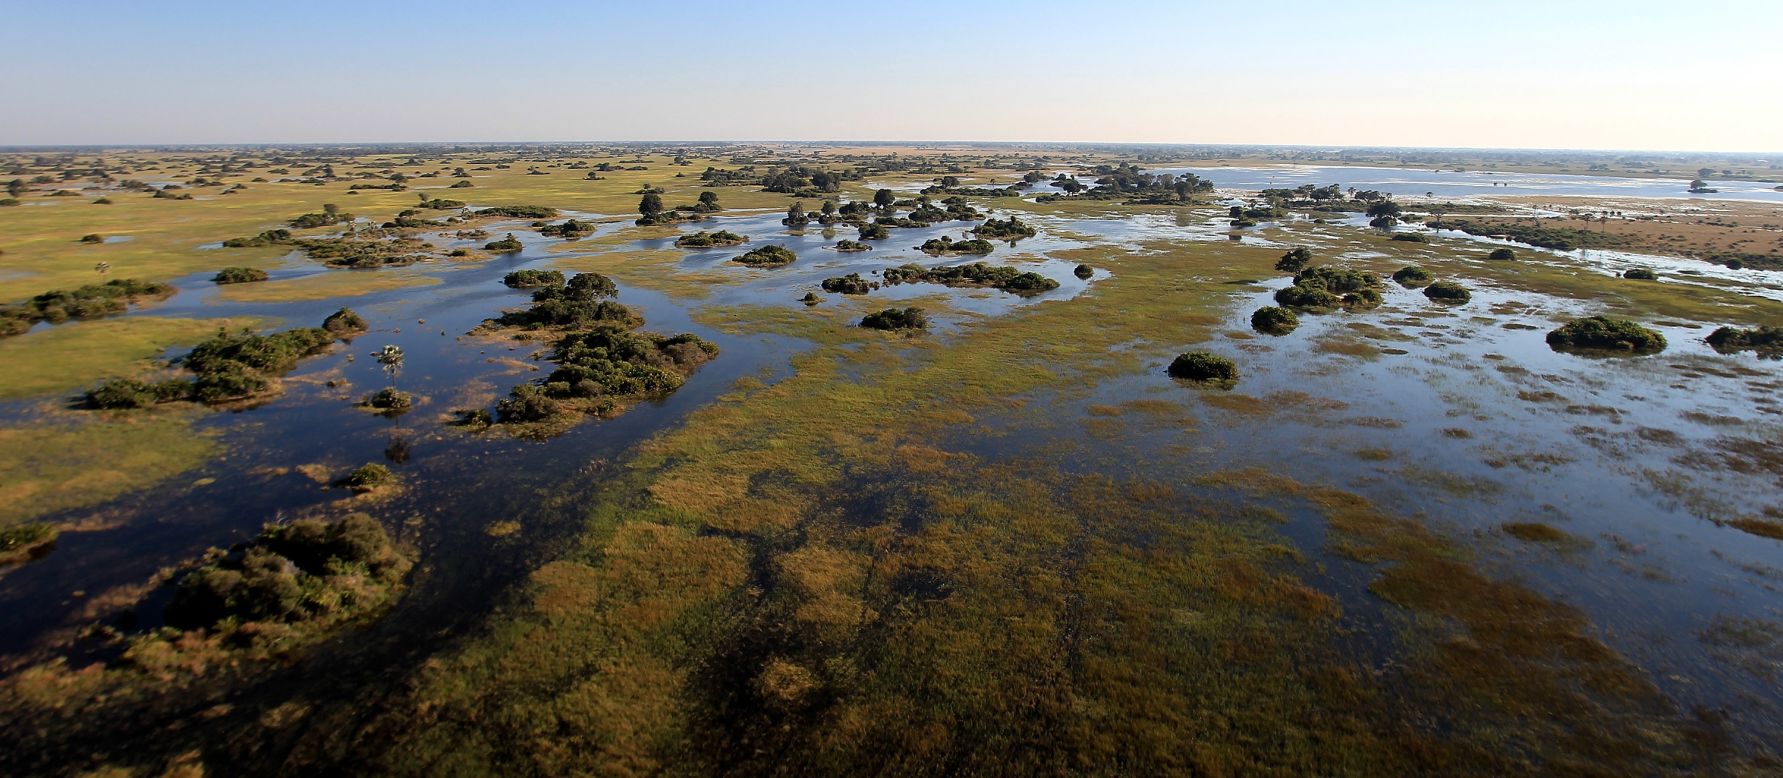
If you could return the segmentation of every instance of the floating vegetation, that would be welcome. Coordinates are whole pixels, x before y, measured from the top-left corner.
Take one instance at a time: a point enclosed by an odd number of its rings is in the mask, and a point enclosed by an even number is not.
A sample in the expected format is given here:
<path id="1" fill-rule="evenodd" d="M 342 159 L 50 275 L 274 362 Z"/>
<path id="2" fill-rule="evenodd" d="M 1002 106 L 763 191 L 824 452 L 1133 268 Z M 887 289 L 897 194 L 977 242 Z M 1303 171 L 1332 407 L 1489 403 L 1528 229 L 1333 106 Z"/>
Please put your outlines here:
<path id="1" fill-rule="evenodd" d="M 1631 321 L 1601 316 L 1593 316 L 1570 322 L 1548 333 L 1545 341 L 1556 350 L 1597 351 L 1615 353 L 1650 354 L 1663 351 L 1667 344 L 1661 333 L 1641 326 Z"/>

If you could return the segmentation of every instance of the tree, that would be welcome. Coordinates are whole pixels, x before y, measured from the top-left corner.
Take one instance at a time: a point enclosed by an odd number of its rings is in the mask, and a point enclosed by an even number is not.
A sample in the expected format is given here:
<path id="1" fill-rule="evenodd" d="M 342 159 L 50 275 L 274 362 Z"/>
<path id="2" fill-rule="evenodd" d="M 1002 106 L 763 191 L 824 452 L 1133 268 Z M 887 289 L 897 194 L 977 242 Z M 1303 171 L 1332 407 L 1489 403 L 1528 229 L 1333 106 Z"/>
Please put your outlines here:
<path id="1" fill-rule="evenodd" d="M 1698 178 L 1702 179 L 1706 179 L 1713 176 L 1715 172 L 1714 168 L 1700 168 L 1697 172 Z"/>
<path id="2" fill-rule="evenodd" d="M 7 187 L 8 196 L 16 198 L 26 190 L 26 184 L 22 179 L 16 178 L 8 182 Z"/>
<path id="3" fill-rule="evenodd" d="M 698 203 L 702 210 L 715 211 L 720 210 L 721 206 L 719 204 L 717 194 L 713 191 L 708 190 L 701 192 L 698 198 Z"/>
<path id="4" fill-rule="evenodd" d="M 1275 269 L 1283 272 L 1298 273 L 1306 268 L 1310 263 L 1312 256 L 1311 251 L 1304 247 L 1296 247 L 1283 255 L 1275 265 Z"/>
<path id="5" fill-rule="evenodd" d="M 661 214 L 664 209 L 661 197 L 657 193 L 644 194 L 639 205 L 639 212 L 646 218 L 653 218 Z"/>
<path id="6" fill-rule="evenodd" d="M 895 193 L 889 189 L 879 189 L 875 193 L 873 202 L 875 206 L 883 210 L 887 209 L 894 205 L 896 201 Z"/>
<path id="7" fill-rule="evenodd" d="M 393 391 L 396 386 L 396 380 L 404 361 L 404 353 L 399 346 L 393 344 L 384 346 L 375 356 L 377 360 L 389 377 Z"/>
<path id="8" fill-rule="evenodd" d="M 796 201 L 787 209 L 787 216 L 782 220 L 783 224 L 793 229 L 803 229 L 809 222 L 809 218 L 802 206 L 802 201 Z"/>

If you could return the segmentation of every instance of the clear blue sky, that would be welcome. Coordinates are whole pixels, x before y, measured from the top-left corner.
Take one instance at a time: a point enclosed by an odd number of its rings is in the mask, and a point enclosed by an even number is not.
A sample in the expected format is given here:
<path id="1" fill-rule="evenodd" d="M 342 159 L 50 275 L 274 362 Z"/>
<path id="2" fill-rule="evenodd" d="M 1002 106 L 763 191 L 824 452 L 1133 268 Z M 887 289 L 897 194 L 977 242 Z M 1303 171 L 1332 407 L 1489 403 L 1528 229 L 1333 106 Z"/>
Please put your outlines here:
<path id="1" fill-rule="evenodd" d="M 0 0 L 9 73 L 0 81 L 0 144 L 686 139 L 1056 140 L 1783 151 L 1783 0 L 1599 0 L 1171 2 L 700 2 L 241 2 Z"/>

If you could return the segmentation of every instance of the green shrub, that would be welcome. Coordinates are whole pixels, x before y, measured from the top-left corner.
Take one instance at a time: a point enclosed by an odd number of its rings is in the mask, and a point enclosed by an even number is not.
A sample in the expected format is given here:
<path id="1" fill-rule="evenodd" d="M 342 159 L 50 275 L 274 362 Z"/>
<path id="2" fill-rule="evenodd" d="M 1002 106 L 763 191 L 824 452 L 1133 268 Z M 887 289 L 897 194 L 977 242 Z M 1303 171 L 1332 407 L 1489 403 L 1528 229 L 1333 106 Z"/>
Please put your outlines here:
<path id="1" fill-rule="evenodd" d="M 1658 280 L 1658 276 L 1653 270 L 1642 268 L 1632 268 L 1625 271 L 1622 275 L 1623 279 L 1652 281 Z"/>
<path id="2" fill-rule="evenodd" d="M 1430 284 L 1433 280 L 1432 275 L 1420 267 L 1414 266 L 1409 266 L 1394 272 L 1391 279 L 1408 289 L 1417 288 Z"/>
<path id="3" fill-rule="evenodd" d="M 1719 353 L 1731 354 L 1746 350 L 1755 351 L 1760 357 L 1772 359 L 1783 359 L 1783 327 L 1761 326 L 1755 329 L 1746 330 L 1723 326 L 1716 329 L 1706 338 L 1706 342 Z"/>
<path id="4" fill-rule="evenodd" d="M 1250 320 L 1252 328 L 1260 332 L 1273 335 L 1285 335 L 1291 333 L 1299 324 L 1298 316 L 1290 309 L 1273 306 L 1265 306 L 1254 312 Z"/>
<path id="5" fill-rule="evenodd" d="M 157 382 L 147 382 L 123 378 L 115 378 L 88 392 L 85 397 L 86 405 L 91 408 L 116 410 L 144 408 L 161 403 L 185 399 L 192 393 L 193 387 L 189 381 L 174 379 Z"/>
<path id="6" fill-rule="evenodd" d="M 357 468 L 341 479 L 338 485 L 360 491 L 367 491 L 391 484 L 395 482 L 395 475 L 384 465 L 377 463 L 368 463 Z"/>
<path id="7" fill-rule="evenodd" d="M 1640 354 L 1658 353 L 1666 348 L 1666 341 L 1661 333 L 1641 326 L 1631 321 L 1601 316 L 1594 316 L 1573 321 L 1548 333 L 1545 340 L 1555 350 L 1575 350 L 1621 352 Z"/>
<path id="8" fill-rule="evenodd" d="M 988 219 L 971 231 L 980 238 L 999 239 L 1010 239 L 1033 236 L 1038 233 L 1035 228 L 1020 221 L 1014 214 L 1002 220 Z"/>
<path id="9" fill-rule="evenodd" d="M 571 218 L 560 224 L 546 225 L 540 228 L 540 234 L 549 237 L 562 237 L 568 239 L 578 239 L 591 234 L 596 231 L 596 227 L 593 223 L 584 222 Z"/>
<path id="10" fill-rule="evenodd" d="M 994 246 L 988 241 L 981 239 L 964 240 L 957 242 L 946 236 L 928 240 L 918 248 L 925 253 L 933 255 L 956 254 L 981 255 L 989 254 L 994 250 Z"/>
<path id="11" fill-rule="evenodd" d="M 846 276 L 827 278 L 822 281 L 821 286 L 825 292 L 860 295 L 869 293 L 877 285 L 864 278 L 858 273 L 851 273 Z"/>
<path id="12" fill-rule="evenodd" d="M 338 336 L 365 332 L 368 328 L 366 321 L 358 314 L 350 308 L 342 308 L 325 318 L 321 325 L 323 329 Z"/>
<path id="13" fill-rule="evenodd" d="M 507 423 L 543 421 L 554 417 L 563 412 L 559 404 L 547 395 L 542 387 L 530 384 L 523 384 L 512 389 L 508 398 L 498 401 L 497 412 L 501 421 Z"/>
<path id="14" fill-rule="evenodd" d="M 364 513 L 354 513 L 332 522 L 309 519 L 265 526 L 255 540 L 227 552 L 212 550 L 207 562 L 181 575 L 165 612 L 165 623 L 177 629 L 211 629 L 227 624 L 261 621 L 298 621 L 357 603 L 355 598 L 366 593 L 365 580 L 385 584 L 393 583 L 406 567 L 381 525 Z"/>
<path id="15" fill-rule="evenodd" d="M 1402 242 L 1410 242 L 1427 243 L 1428 239 L 1425 235 L 1418 233 L 1399 233 L 1392 236 L 1391 240 Z"/>
<path id="16" fill-rule="evenodd" d="M 680 236 L 675 242 L 676 247 L 689 248 L 703 248 L 724 247 L 740 245 L 749 239 L 745 236 L 727 231 L 721 230 L 716 232 L 709 232 L 703 231 Z"/>
<path id="17" fill-rule="evenodd" d="M 1206 352 L 1188 352 L 1180 355 L 1174 359 L 1168 368 L 1169 375 L 1176 378 L 1212 384 L 1230 385 L 1235 384 L 1238 379 L 1238 372 L 1234 363 L 1228 358 Z"/>
<path id="18" fill-rule="evenodd" d="M 1304 247 L 1296 247 L 1283 255 L 1275 265 L 1275 269 L 1279 271 L 1297 274 L 1307 268 L 1313 258 L 1310 250 Z"/>
<path id="19" fill-rule="evenodd" d="M 386 387 L 366 397 L 361 404 L 378 411 L 385 415 L 398 415 L 405 413 L 413 407 L 413 395 L 390 387 Z"/>
<path id="20" fill-rule="evenodd" d="M 1277 291 L 1274 295 L 1274 299 L 1278 305 L 1295 309 L 1312 311 L 1337 309 L 1341 304 L 1341 299 L 1318 282 L 1298 283 Z"/>
<path id="21" fill-rule="evenodd" d="M 223 240 L 222 245 L 230 248 L 261 247 L 270 245 L 291 243 L 292 235 L 288 229 L 275 229 L 264 231 L 255 236 L 243 238 L 234 238 Z"/>
<path id="22" fill-rule="evenodd" d="M 507 233 L 504 238 L 488 243 L 484 246 L 485 250 L 496 253 L 513 253 L 523 251 L 524 244 L 511 233 Z"/>
<path id="23" fill-rule="evenodd" d="M 0 336 L 21 334 L 38 322 L 60 323 L 69 319 L 93 319 L 126 312 L 130 304 L 144 297 L 161 297 L 173 293 L 174 287 L 163 283 L 138 281 L 133 279 L 116 279 L 102 284 L 86 285 L 73 290 L 56 290 L 39 294 L 19 304 L 0 306 Z"/>
<path id="24" fill-rule="evenodd" d="M 1092 267 L 1086 264 L 1078 264 L 1074 269 L 1073 273 L 1077 278 L 1086 280 L 1093 277 L 1095 271 Z"/>
<path id="25" fill-rule="evenodd" d="M 1021 271 L 1013 267 L 992 265 L 982 262 L 946 267 L 927 268 L 913 263 L 886 269 L 881 273 L 886 284 L 927 282 L 953 286 L 979 286 L 995 288 L 1019 294 L 1036 293 L 1058 288 L 1059 282 L 1030 271 Z"/>
<path id="26" fill-rule="evenodd" d="M 227 267 L 220 270 L 213 278 L 213 282 L 219 285 L 245 283 L 266 281 L 269 277 L 268 273 L 261 269 L 245 267 Z"/>
<path id="27" fill-rule="evenodd" d="M 1507 247 L 1502 247 L 1493 250 L 1488 254 L 1487 259 L 1492 260 L 1507 261 L 1516 259 L 1516 251 Z"/>
<path id="28" fill-rule="evenodd" d="M 731 261 L 751 267 L 781 267 L 792 263 L 796 258 L 796 253 L 779 245 L 764 245 L 732 259 Z"/>
<path id="29" fill-rule="evenodd" d="M 0 564 L 19 561 L 30 555 L 32 551 L 55 540 L 59 533 L 55 525 L 39 522 L 29 522 L 0 529 Z"/>
<path id="30" fill-rule="evenodd" d="M 101 234 L 86 234 L 80 240 L 80 242 L 90 244 L 99 244 L 104 243 L 105 239 Z"/>
<path id="31" fill-rule="evenodd" d="M 872 250 L 870 245 L 853 240 L 843 239 L 836 244 L 835 249 L 840 252 L 858 252 Z"/>
<path id="32" fill-rule="evenodd" d="M 862 241 L 869 240 L 880 240 L 887 239 L 891 236 L 888 230 L 884 225 L 877 223 L 863 224 L 858 227 L 858 239 Z"/>
<path id="33" fill-rule="evenodd" d="M 916 307 L 890 308 L 866 315 L 860 322 L 860 327 L 883 330 L 918 330 L 927 328 L 928 320 L 924 311 Z"/>
<path id="34" fill-rule="evenodd" d="M 1464 287 L 1458 283 L 1450 281 L 1437 281 L 1425 287 L 1424 293 L 1427 298 L 1440 302 L 1459 303 L 1468 302 L 1471 298 L 1470 292 Z"/>
<path id="35" fill-rule="evenodd" d="M 546 286 L 561 286 L 565 284 L 565 276 L 561 271 L 553 270 L 524 269 L 507 273 L 503 279 L 503 284 L 511 288 L 522 289 L 534 288 Z"/>
<path id="36" fill-rule="evenodd" d="M 499 216 L 530 219 L 545 219 L 552 218 L 558 215 L 557 209 L 545 206 L 527 205 L 508 205 L 481 209 L 474 212 L 475 216 Z"/>

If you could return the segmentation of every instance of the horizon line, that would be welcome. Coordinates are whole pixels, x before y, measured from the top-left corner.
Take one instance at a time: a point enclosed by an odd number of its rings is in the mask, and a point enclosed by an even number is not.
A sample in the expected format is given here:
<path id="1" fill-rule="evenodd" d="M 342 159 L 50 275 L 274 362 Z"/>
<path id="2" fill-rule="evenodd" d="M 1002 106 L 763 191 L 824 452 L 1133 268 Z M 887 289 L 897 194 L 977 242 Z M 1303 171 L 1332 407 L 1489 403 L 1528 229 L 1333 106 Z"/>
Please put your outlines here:
<path id="1" fill-rule="evenodd" d="M 1107 141 L 966 140 L 814 139 L 689 139 L 667 140 L 626 139 L 468 140 L 304 141 L 255 141 L 122 143 L 0 144 L 0 153 L 52 150 L 161 149 L 201 148 L 418 146 L 486 146 L 571 145 L 584 144 L 692 146 L 709 145 L 949 145 L 972 146 L 978 145 L 1081 146 L 1142 146 L 1198 148 L 1311 149 L 1384 151 L 1559 152 L 1609 154 L 1681 154 L 1767 156 L 1783 157 L 1783 150 L 1762 151 L 1758 150 L 1723 151 L 1696 149 L 1585 148 L 1579 147 L 1369 145 L 1302 143 L 1218 143 L 1163 141 Z"/>

